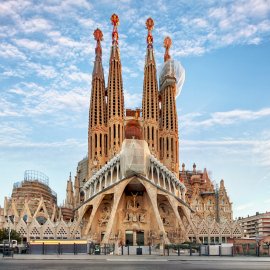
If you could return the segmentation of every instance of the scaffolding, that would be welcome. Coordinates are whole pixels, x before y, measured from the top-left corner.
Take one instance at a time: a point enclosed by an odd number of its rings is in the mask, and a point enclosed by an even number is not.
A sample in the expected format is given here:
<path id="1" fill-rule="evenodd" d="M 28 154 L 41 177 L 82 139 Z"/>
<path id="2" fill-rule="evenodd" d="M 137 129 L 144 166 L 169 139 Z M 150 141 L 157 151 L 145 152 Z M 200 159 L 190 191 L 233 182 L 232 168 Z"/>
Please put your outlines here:
<path id="1" fill-rule="evenodd" d="M 44 174 L 44 173 L 34 170 L 26 170 L 24 173 L 24 181 L 37 181 L 46 185 L 49 186 L 49 177 Z"/>

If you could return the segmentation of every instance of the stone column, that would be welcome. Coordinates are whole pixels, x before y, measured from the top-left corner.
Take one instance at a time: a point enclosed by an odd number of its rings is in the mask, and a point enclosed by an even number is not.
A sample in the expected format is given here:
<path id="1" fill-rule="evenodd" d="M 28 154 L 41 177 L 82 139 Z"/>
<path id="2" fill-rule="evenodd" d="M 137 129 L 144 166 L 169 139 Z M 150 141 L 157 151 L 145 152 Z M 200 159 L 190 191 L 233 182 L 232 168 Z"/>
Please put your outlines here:
<path id="1" fill-rule="evenodd" d="M 180 185 L 177 186 L 178 191 L 178 195 L 181 200 L 182 198 L 182 197 Z"/>
<path id="2" fill-rule="evenodd" d="M 108 185 L 107 184 L 107 180 L 108 172 L 106 170 L 105 177 L 105 189 Z"/>
<path id="3" fill-rule="evenodd" d="M 116 178 L 117 183 L 119 180 L 119 164 L 118 160 L 116 164 L 117 172 L 117 178 L 116 176 L 117 180 Z"/>
<path id="4" fill-rule="evenodd" d="M 174 195 L 178 195 L 176 193 L 176 186 L 174 180 L 172 183 L 173 189 L 173 191 Z"/>
<path id="5" fill-rule="evenodd" d="M 111 167 L 110 171 L 111 173 L 111 179 L 110 183 L 112 186 L 113 180 L 113 169 L 115 168 Z"/>
<path id="6" fill-rule="evenodd" d="M 92 195 L 95 195 L 97 191 L 96 190 L 97 184 L 97 180 L 95 180 L 94 185 L 94 194 Z"/>
<path id="7" fill-rule="evenodd" d="M 133 232 L 133 245 L 136 246 L 137 246 L 137 232 L 135 229 Z"/>
<path id="8" fill-rule="evenodd" d="M 172 194 L 171 182 L 171 178 L 170 177 L 166 178 L 168 179 L 169 189 L 169 190 Z"/>
<path id="9" fill-rule="evenodd" d="M 162 172 L 163 182 L 163 188 L 166 189 L 165 176 L 164 172 Z"/>
<path id="10" fill-rule="evenodd" d="M 161 186 L 160 183 L 160 178 L 159 175 L 160 177 L 160 172 L 158 168 L 157 170 L 158 180 L 158 185 Z"/>

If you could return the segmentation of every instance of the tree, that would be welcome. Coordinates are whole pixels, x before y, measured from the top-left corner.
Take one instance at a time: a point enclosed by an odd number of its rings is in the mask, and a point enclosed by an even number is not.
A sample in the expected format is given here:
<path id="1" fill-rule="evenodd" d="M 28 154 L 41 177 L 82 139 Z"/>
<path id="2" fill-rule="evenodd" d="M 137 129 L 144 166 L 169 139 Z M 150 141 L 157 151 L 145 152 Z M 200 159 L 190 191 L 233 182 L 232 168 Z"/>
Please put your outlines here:
<path id="1" fill-rule="evenodd" d="M 0 243 L 2 243 L 4 239 L 5 240 L 9 239 L 9 230 L 5 228 L 4 229 L 0 229 Z M 17 232 L 15 230 L 11 229 L 10 235 L 10 239 L 13 240 L 17 240 L 18 242 L 21 241 L 21 235 Z"/>

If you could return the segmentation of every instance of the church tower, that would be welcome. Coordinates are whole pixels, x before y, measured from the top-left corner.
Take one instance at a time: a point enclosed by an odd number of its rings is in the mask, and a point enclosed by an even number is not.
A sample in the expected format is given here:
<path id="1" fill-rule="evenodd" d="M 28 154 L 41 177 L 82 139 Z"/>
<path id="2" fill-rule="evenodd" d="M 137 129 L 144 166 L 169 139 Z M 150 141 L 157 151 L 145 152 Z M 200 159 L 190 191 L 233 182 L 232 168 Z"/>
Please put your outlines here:
<path id="1" fill-rule="evenodd" d="M 148 29 L 147 42 L 147 48 L 145 60 L 144 74 L 143 95 L 142 109 L 143 125 L 144 140 L 148 143 L 149 148 L 152 154 L 158 156 L 159 149 L 158 145 L 159 141 L 159 109 L 158 90 L 158 86 L 156 70 L 156 65 L 154 56 L 153 45 L 153 40 L 152 31 L 154 26 L 154 22 L 152 18 L 148 18 L 146 22 L 146 28 Z"/>
<path id="2" fill-rule="evenodd" d="M 160 157 L 161 161 L 166 167 L 177 175 L 178 175 L 179 171 L 178 134 L 178 122 L 176 106 L 176 94 L 177 90 L 176 73 L 177 63 L 172 60 L 169 53 L 169 49 L 172 43 L 171 39 L 167 36 L 164 41 L 164 46 L 166 50 L 164 57 L 164 65 L 160 77 L 160 86 L 161 108 L 160 133 Z"/>
<path id="3" fill-rule="evenodd" d="M 109 67 L 108 86 L 108 110 L 107 114 L 108 120 L 108 132 L 109 137 L 108 142 L 108 149 L 109 157 L 112 157 L 121 150 L 122 141 L 124 140 L 124 103 L 123 88 L 122 73 L 121 66 L 120 53 L 118 45 L 118 32 L 117 27 L 119 24 L 119 19 L 118 15 L 114 14 L 111 17 L 111 21 L 113 26 L 111 51 Z"/>
<path id="4" fill-rule="evenodd" d="M 66 196 L 65 205 L 64 205 L 65 207 L 73 209 L 74 207 L 74 195 L 72 182 L 71 177 L 71 172 L 70 174 L 68 182 L 67 180 Z"/>
<path id="5" fill-rule="evenodd" d="M 102 53 L 101 42 L 103 39 L 103 32 L 99 29 L 94 30 L 94 37 L 97 42 L 95 50 L 95 59 L 93 71 L 92 76 L 92 87 L 90 104 L 89 115 L 88 143 L 88 177 L 90 177 L 95 171 L 99 169 L 106 163 L 108 155 L 107 150 L 108 135 L 107 130 L 107 121 L 105 93 L 105 84 L 103 68 L 102 63 Z"/>

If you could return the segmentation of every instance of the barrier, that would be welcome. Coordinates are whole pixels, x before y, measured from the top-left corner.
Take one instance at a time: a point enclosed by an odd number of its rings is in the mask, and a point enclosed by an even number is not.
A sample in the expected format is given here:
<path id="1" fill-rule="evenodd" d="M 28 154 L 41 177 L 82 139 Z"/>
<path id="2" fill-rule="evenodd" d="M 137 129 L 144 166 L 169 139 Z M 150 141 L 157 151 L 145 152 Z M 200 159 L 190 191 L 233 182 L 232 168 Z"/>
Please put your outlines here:
<path id="1" fill-rule="evenodd" d="M 239 244 L 235 245 L 231 244 L 209 245 L 187 244 L 169 245 L 159 246 L 161 245 L 145 246 L 118 246 L 117 251 L 114 244 L 107 244 L 103 245 L 84 242 L 73 243 L 70 241 L 55 242 L 49 242 L 29 243 L 29 254 L 73 254 L 106 255 L 111 255 L 115 254 L 120 255 L 154 255 L 177 256 L 250 256 L 270 256 L 270 249 L 269 245 L 257 246 L 253 244 Z M 6 246 L 4 256 L 13 256 L 13 252 Z"/>

